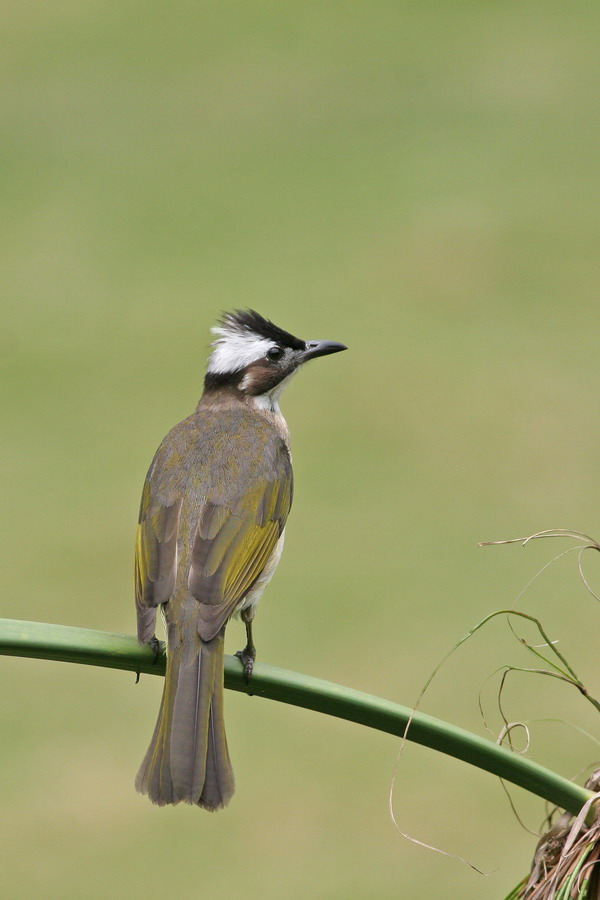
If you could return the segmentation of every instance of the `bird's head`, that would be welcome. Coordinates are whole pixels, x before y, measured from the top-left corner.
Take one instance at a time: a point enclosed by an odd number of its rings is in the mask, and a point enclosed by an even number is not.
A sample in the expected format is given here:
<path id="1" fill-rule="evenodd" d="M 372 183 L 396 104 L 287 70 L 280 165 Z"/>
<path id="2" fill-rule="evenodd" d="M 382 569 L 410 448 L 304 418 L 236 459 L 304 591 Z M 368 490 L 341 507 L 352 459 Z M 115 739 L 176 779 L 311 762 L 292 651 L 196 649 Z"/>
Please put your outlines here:
<path id="1" fill-rule="evenodd" d="M 280 394 L 288 380 L 306 360 L 348 349 L 342 344 L 334 341 L 320 340 L 305 341 L 280 328 L 253 310 L 238 310 L 231 313 L 225 313 L 219 323 L 211 331 L 216 335 L 205 378 L 205 393 L 225 388 L 235 389 L 247 397 L 254 398 L 254 403 L 259 407 L 275 409 Z"/>

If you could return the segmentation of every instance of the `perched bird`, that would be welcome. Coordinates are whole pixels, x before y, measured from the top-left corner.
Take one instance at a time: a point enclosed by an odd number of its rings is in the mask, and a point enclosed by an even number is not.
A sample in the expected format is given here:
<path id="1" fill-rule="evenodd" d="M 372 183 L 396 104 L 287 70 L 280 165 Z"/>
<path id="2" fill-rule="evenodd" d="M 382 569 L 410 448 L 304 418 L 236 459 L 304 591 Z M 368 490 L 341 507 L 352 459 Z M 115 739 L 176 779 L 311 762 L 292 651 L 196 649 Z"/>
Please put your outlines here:
<path id="1" fill-rule="evenodd" d="M 223 711 L 223 664 L 225 624 L 238 612 L 246 625 L 246 648 L 237 654 L 249 679 L 256 654 L 251 631 L 257 603 L 279 562 L 293 491 L 288 429 L 279 407 L 279 396 L 292 375 L 308 360 L 346 349 L 344 345 L 333 341 L 303 341 L 251 310 L 226 313 L 213 331 L 216 337 L 208 364 L 203 394 L 194 413 L 174 427 L 164 439 L 149 468 L 142 495 L 136 546 L 136 604 L 139 642 L 159 650 L 155 630 L 157 608 L 161 607 L 167 631 L 167 665 L 162 701 L 154 734 L 136 780 L 136 789 L 158 805 L 186 802 L 213 811 L 226 805 L 234 793 L 234 777 L 227 747 Z"/>

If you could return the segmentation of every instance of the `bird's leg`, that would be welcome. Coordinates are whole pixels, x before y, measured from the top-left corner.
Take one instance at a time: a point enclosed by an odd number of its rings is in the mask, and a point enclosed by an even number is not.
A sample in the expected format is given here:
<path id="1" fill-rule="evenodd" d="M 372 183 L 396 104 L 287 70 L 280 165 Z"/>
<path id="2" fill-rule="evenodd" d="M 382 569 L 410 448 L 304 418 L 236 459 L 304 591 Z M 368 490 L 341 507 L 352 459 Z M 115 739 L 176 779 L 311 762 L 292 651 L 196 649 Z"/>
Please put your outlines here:
<path id="1" fill-rule="evenodd" d="M 252 635 L 252 625 L 253 611 L 251 607 L 249 609 L 241 611 L 241 617 L 245 624 L 247 640 L 246 647 L 235 654 L 241 661 L 244 667 L 244 672 L 246 680 L 248 682 L 252 675 L 254 663 L 256 656 L 256 649 L 253 642 Z"/>

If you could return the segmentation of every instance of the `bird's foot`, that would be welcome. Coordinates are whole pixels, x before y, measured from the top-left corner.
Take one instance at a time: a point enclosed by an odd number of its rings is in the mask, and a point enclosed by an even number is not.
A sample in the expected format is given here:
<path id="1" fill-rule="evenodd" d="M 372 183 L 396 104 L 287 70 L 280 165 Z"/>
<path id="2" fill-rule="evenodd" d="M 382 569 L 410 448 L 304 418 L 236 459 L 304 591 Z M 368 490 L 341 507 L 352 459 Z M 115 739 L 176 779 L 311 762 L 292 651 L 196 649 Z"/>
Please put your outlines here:
<path id="1" fill-rule="evenodd" d="M 156 665 L 160 658 L 164 654 L 166 643 L 161 641 L 154 636 L 149 642 L 148 645 L 153 653 L 154 655 L 154 659 L 153 664 Z"/>
<path id="2" fill-rule="evenodd" d="M 240 659 L 244 668 L 244 673 L 246 681 L 248 682 L 252 676 L 254 664 L 256 657 L 256 648 L 251 645 L 247 645 L 243 650 L 237 651 L 235 655 Z"/>

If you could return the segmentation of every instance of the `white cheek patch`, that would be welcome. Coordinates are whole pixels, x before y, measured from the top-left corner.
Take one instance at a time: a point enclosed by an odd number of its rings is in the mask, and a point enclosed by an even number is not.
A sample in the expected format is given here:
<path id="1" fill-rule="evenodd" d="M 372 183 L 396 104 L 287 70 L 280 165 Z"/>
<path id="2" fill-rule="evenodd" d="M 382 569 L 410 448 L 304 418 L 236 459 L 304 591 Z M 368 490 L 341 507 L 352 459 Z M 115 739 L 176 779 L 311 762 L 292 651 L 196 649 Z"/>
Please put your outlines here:
<path id="1" fill-rule="evenodd" d="M 223 327 L 213 327 L 212 332 L 217 335 L 217 340 L 213 343 L 214 349 L 209 359 L 207 369 L 208 373 L 223 374 L 241 370 L 264 356 L 271 347 L 276 346 L 272 340 L 261 338 L 250 332 L 233 331 Z"/>

